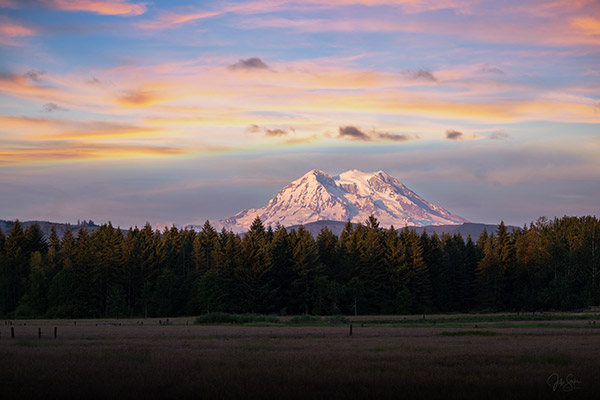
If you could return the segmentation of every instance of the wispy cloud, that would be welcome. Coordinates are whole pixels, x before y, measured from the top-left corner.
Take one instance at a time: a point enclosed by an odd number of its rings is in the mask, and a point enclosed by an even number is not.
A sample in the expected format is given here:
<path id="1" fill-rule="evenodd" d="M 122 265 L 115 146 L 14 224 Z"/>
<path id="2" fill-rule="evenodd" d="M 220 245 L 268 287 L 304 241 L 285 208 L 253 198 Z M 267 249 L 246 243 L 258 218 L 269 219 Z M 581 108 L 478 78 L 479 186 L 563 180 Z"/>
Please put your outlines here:
<path id="1" fill-rule="evenodd" d="M 417 137 L 407 135 L 405 134 L 394 134 L 383 132 L 376 132 L 375 135 L 377 138 L 383 141 L 391 141 L 398 142 L 411 140 L 416 138 Z"/>
<path id="2" fill-rule="evenodd" d="M 581 30 L 586 35 L 596 36 L 600 36 L 600 20 L 593 17 L 576 17 L 571 20 L 571 25 Z"/>
<path id="3" fill-rule="evenodd" d="M 265 133 L 268 136 L 272 136 L 277 137 L 289 135 L 289 133 L 287 130 L 281 129 L 267 129 L 266 128 Z"/>
<path id="4" fill-rule="evenodd" d="M 113 144 L 98 144 L 73 141 L 62 141 L 50 144 L 43 142 L 33 142 L 14 144 L 4 143 L 0 151 L 0 165 L 35 164 L 53 162 L 77 161 L 95 159 L 110 159 L 127 158 L 171 156 L 181 155 L 189 152 L 189 150 L 174 147 L 164 146 L 125 145 Z"/>
<path id="5" fill-rule="evenodd" d="M 509 138 L 510 136 L 508 133 L 502 130 L 499 130 L 492 132 L 489 136 L 490 139 L 495 140 L 504 140 Z"/>
<path id="6" fill-rule="evenodd" d="M 43 105 L 43 108 L 45 112 L 65 111 L 68 111 L 68 109 L 59 105 L 55 103 L 47 103 Z"/>
<path id="7" fill-rule="evenodd" d="M 480 139 L 483 137 L 477 133 L 473 133 L 468 135 L 456 130 L 450 129 L 451 130 L 446 130 L 446 139 L 451 140 L 475 140 Z M 500 139 L 500 137 L 497 138 Z"/>
<path id="8" fill-rule="evenodd" d="M 481 66 L 480 71 L 487 73 L 500 75 L 504 75 L 505 74 L 504 71 L 499 68 L 488 64 L 485 64 Z"/>
<path id="9" fill-rule="evenodd" d="M 42 76 L 45 75 L 46 72 L 45 71 L 35 70 L 29 70 L 23 75 L 24 77 L 36 82 L 41 80 Z"/>
<path id="10" fill-rule="evenodd" d="M 274 10 L 284 4 L 288 3 L 288 0 L 260 0 L 238 3 L 221 3 L 221 7 L 215 7 L 211 9 L 207 9 L 196 7 L 191 7 L 186 10 L 172 11 L 164 11 L 160 12 L 157 18 L 147 21 L 140 22 L 137 26 L 142 29 L 153 30 L 158 30 L 171 28 L 201 20 L 215 17 L 230 13 L 245 14 L 257 14 Z"/>
<path id="11" fill-rule="evenodd" d="M 290 129 L 274 128 L 270 129 L 265 127 L 262 127 L 256 124 L 251 124 L 246 130 L 247 133 L 255 134 L 260 133 L 264 133 L 265 136 L 270 137 L 277 137 L 288 136 L 291 132 L 295 133 L 295 129 L 292 127 L 288 128 Z"/>
<path id="12" fill-rule="evenodd" d="M 126 0 L 107 0 L 103 1 L 93 0 L 42 0 L 41 3 L 49 7 L 65 11 L 84 11 L 104 15 L 135 16 L 143 14 L 147 11 L 146 3 L 136 3 Z"/>
<path id="13" fill-rule="evenodd" d="M 72 119 L 20 117 L 8 116 L 0 116 L 0 122 L 6 131 L 15 133 L 26 131 L 35 132 L 29 134 L 28 137 L 41 138 L 46 140 L 63 139 L 88 139 L 125 138 L 148 137 L 161 131 L 157 128 L 132 124 L 113 122 L 102 120 L 89 120 L 81 121 Z"/>
<path id="14" fill-rule="evenodd" d="M 148 105 L 153 104 L 159 101 L 159 97 L 154 93 L 150 91 L 146 90 L 131 90 L 125 92 L 117 98 L 117 102 L 122 105 L 126 106 L 137 107 L 142 107 Z"/>
<path id="15" fill-rule="evenodd" d="M 404 134 L 396 134 L 385 132 L 379 132 L 375 130 L 371 130 L 370 132 L 366 132 L 355 126 L 343 126 L 339 128 L 337 138 L 368 142 L 373 141 L 382 141 L 401 142 L 418 138 L 417 137 Z"/>
<path id="16" fill-rule="evenodd" d="M 29 27 L 24 24 L 14 21 L 5 16 L 0 16 L 0 45 L 13 46 L 20 46 L 23 44 L 19 39 L 35 36 L 37 35 L 37 31 L 33 28 Z"/>
<path id="17" fill-rule="evenodd" d="M 423 80 L 433 82 L 438 82 L 438 80 L 431 71 L 425 68 L 421 68 L 415 71 L 409 71 L 406 73 L 409 78 L 415 80 Z"/>

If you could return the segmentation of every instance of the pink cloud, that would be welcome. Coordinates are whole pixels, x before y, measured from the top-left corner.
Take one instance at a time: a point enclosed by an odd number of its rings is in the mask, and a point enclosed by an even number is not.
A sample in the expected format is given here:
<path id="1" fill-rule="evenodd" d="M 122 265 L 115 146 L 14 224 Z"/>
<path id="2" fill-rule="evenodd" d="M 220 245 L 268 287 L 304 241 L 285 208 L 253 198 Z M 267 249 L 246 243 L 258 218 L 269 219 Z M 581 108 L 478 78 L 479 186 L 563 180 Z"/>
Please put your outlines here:
<path id="1" fill-rule="evenodd" d="M 4 16 L 0 16 L 0 44 L 4 45 L 13 46 L 17 46 L 21 45 L 17 38 L 31 37 L 36 35 L 36 31 L 33 29 L 19 23 L 11 20 Z"/>
<path id="2" fill-rule="evenodd" d="M 94 1 L 95 0 L 46 0 L 45 3 L 50 7 L 66 11 L 86 11 L 104 15 L 117 15 L 134 16 L 144 14 L 146 11 L 146 7 L 145 3 L 135 4 L 131 3 L 126 0 Z"/>

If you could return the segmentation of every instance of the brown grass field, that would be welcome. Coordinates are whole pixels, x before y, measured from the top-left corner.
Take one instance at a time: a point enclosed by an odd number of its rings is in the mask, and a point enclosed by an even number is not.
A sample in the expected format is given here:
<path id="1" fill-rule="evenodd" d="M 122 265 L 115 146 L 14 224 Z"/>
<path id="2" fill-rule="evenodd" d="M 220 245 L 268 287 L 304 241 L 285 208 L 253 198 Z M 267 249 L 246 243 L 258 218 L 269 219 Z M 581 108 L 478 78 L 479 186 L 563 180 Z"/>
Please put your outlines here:
<path id="1" fill-rule="evenodd" d="M 442 326 L 408 327 L 354 324 L 351 338 L 348 324 L 336 326 L 193 326 L 192 318 L 170 319 L 170 326 L 159 325 L 158 319 L 135 320 L 78 320 L 76 327 L 71 320 L 42 320 L 12 321 L 16 338 L 11 338 L 10 327 L 0 320 L 0 398 L 208 398 L 229 399 L 250 398 L 273 399 L 437 398 L 450 399 L 479 398 L 509 399 L 600 398 L 600 330 L 586 321 L 554 321 L 532 327 L 531 323 L 483 324 L 455 327 Z M 57 327 L 58 338 L 53 338 L 53 328 Z"/>

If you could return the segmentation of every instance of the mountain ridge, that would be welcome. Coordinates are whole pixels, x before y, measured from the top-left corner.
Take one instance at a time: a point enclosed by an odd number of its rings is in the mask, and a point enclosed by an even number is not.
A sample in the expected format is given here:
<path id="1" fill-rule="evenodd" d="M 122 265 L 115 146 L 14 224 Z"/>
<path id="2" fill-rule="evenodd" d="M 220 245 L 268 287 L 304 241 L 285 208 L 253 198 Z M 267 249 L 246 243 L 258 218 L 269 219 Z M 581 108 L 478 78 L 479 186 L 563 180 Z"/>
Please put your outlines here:
<path id="1" fill-rule="evenodd" d="M 459 225 L 432 225 L 419 227 L 409 226 L 406 228 L 415 230 L 418 234 L 422 234 L 424 231 L 431 235 L 435 232 L 436 234 L 441 235 L 445 233 L 452 235 L 460 233 L 465 240 L 469 235 L 475 241 L 485 229 L 490 234 L 495 232 L 500 224 L 488 224 L 471 222 L 467 222 Z M 316 238 L 323 228 L 326 227 L 335 235 L 339 237 L 347 222 L 337 221 L 316 221 L 302 226 Z M 506 229 L 509 231 L 520 229 L 518 226 L 506 225 Z M 289 231 L 296 229 L 301 225 L 293 225 L 285 228 Z M 405 227 L 393 227 L 399 231 Z M 358 226 L 358 223 L 353 224 Z"/>

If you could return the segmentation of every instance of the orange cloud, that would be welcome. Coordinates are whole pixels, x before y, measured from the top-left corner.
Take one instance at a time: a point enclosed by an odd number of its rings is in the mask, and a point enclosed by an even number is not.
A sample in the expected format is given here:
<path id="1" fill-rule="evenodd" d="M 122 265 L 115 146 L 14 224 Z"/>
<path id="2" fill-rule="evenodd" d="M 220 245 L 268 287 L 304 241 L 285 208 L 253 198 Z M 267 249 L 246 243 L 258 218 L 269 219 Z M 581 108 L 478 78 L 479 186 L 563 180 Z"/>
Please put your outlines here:
<path id="1" fill-rule="evenodd" d="M 124 145 L 112 144 L 94 144 L 78 142 L 58 142 L 53 144 L 29 142 L 6 148 L 4 145 L 0 150 L 0 165 L 44 164 L 55 162 L 78 161 L 97 159 L 121 159 L 147 157 L 159 157 L 183 155 L 190 152 L 188 150 L 165 146 Z"/>
<path id="2" fill-rule="evenodd" d="M 571 24 L 575 27 L 581 29 L 587 35 L 600 35 L 600 20 L 590 17 L 580 17 L 571 19 Z"/>
<path id="3" fill-rule="evenodd" d="M 25 134 L 29 137 L 34 137 L 43 138 L 48 140 L 57 139 L 127 138 L 144 137 L 157 134 L 161 131 L 157 128 L 149 126 L 141 126 L 130 124 L 102 121 L 82 121 L 62 119 L 48 119 L 25 117 L 0 116 L 1 130 L 18 134 Z"/>
<path id="4" fill-rule="evenodd" d="M 134 16 L 144 14 L 146 11 L 145 3 L 139 4 L 133 4 L 125 0 L 93 1 L 95 0 L 46 0 L 45 3 L 50 7 L 66 11 L 86 11 L 104 15 L 113 15 Z"/>

